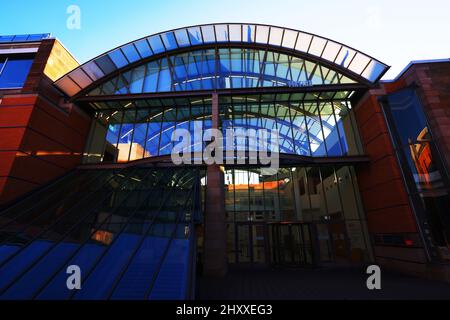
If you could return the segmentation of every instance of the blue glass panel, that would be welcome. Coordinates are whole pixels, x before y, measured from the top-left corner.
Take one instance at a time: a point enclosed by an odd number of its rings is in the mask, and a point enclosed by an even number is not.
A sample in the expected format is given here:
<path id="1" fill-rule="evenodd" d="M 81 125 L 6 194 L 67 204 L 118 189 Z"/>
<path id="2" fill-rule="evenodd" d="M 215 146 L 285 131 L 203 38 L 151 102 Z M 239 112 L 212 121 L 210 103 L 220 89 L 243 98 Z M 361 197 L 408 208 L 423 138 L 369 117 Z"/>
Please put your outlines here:
<path id="1" fill-rule="evenodd" d="M 187 31 L 192 45 L 196 45 L 203 44 L 203 42 L 201 32 L 199 27 L 191 27 L 193 28 L 188 28 Z"/>
<path id="2" fill-rule="evenodd" d="M 145 73 L 145 66 L 141 66 L 137 68 L 132 70 L 131 76 L 130 89 L 130 93 L 141 93 L 143 89 L 143 85 Z"/>
<path id="3" fill-rule="evenodd" d="M 54 248 L 41 260 L 19 280 L 15 282 L 13 286 L 8 289 L 1 297 L 3 299 L 31 299 L 33 294 L 60 268 L 64 266 L 64 263 L 69 256 L 74 252 L 78 245 L 71 243 L 60 243 Z"/>
<path id="4" fill-rule="evenodd" d="M 52 246 L 52 242 L 40 241 L 35 241 L 22 250 L 3 266 L 0 270 L 1 277 L 0 278 L 0 288 L 3 288 L 7 285 L 12 281 L 24 270 L 28 267 L 37 259 L 47 250 Z"/>
<path id="5" fill-rule="evenodd" d="M 156 280 L 149 298 L 152 300 L 181 300 L 186 298 L 187 289 L 189 274 L 189 240 L 175 239 L 172 242 L 166 257 Z"/>
<path id="6" fill-rule="evenodd" d="M 2 72 L 0 75 L 0 88 L 19 88 L 23 87 L 29 73 L 33 60 L 32 58 L 11 58 L 3 65 Z"/>
<path id="7" fill-rule="evenodd" d="M 201 27 L 203 38 L 203 39 L 205 43 L 216 42 L 214 27 L 211 25 L 207 25 Z"/>
<path id="8" fill-rule="evenodd" d="M 158 146 L 160 138 L 161 126 L 162 125 L 158 122 L 150 122 L 148 128 L 147 138 L 146 151 L 147 152 L 152 156 L 157 156 L 159 151 Z"/>
<path id="9" fill-rule="evenodd" d="M 122 47 L 122 50 L 129 62 L 134 62 L 140 59 L 140 57 L 136 49 L 133 44 L 129 44 L 129 45 Z"/>
<path id="10" fill-rule="evenodd" d="M 180 29 L 182 30 L 177 30 L 174 32 L 179 46 L 181 47 L 190 46 L 189 37 L 186 29 Z"/>
<path id="11" fill-rule="evenodd" d="M 130 258 L 134 247 L 136 246 L 141 236 L 130 234 L 121 234 L 111 246 L 109 247 L 107 252 L 97 265 L 93 271 L 87 279 L 83 279 L 83 290 L 77 291 L 74 297 L 76 299 L 105 299 L 115 280 L 123 268 Z"/>
<path id="12" fill-rule="evenodd" d="M 120 49 L 117 49 L 109 53 L 108 54 L 108 55 L 114 63 L 117 68 L 121 68 L 127 65 L 128 63 L 127 59 L 125 57 L 121 51 Z"/>
<path id="13" fill-rule="evenodd" d="M 159 71 L 159 66 L 157 62 L 152 62 L 147 65 L 147 72 L 144 84 L 144 92 L 156 92 L 157 88 Z"/>
<path id="14" fill-rule="evenodd" d="M 161 70 L 159 74 L 158 85 L 158 92 L 162 92 L 171 91 L 171 87 L 172 83 L 171 75 L 166 57 L 161 62 Z"/>
<path id="15" fill-rule="evenodd" d="M 155 36 L 153 36 L 147 39 L 150 44 L 152 49 L 155 54 L 160 53 L 165 51 L 165 49 L 162 41 L 159 35 Z"/>
<path id="16" fill-rule="evenodd" d="M 143 39 L 136 42 L 135 41 L 135 45 L 141 56 L 144 58 L 151 56 L 153 54 L 147 41 L 145 40 L 147 39 Z"/>
<path id="17" fill-rule="evenodd" d="M 115 289 L 111 299 L 132 299 L 136 300 L 143 299 L 149 289 L 150 283 L 156 270 L 168 242 L 168 238 L 147 237 L 142 244 L 127 270 Z"/>
<path id="18" fill-rule="evenodd" d="M 110 57 L 108 55 L 104 55 L 95 60 L 97 64 L 105 74 L 108 74 L 113 72 L 117 69 Z"/>
<path id="19" fill-rule="evenodd" d="M 172 32 L 168 32 L 161 35 L 161 37 L 164 43 L 166 50 L 173 50 L 178 48 L 178 46 L 176 42 L 174 34 Z"/>
<path id="20" fill-rule="evenodd" d="M 51 282 L 47 285 L 37 297 L 38 300 L 64 300 L 68 298 L 73 291 L 68 290 L 66 284 L 67 278 L 67 274 L 65 268 L 57 274 Z M 84 245 L 77 255 L 70 260 L 67 265 L 75 265 L 79 266 L 81 270 L 87 271 L 91 269 L 96 260 L 105 249 L 104 245 L 89 243 Z"/>

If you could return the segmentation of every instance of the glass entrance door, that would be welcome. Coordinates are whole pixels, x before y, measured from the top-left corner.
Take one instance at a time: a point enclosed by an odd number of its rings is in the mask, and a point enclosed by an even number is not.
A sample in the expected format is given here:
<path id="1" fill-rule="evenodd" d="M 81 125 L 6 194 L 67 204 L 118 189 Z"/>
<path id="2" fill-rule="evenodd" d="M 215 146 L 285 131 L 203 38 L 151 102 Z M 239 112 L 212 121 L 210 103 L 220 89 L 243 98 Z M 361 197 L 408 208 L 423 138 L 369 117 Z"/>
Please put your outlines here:
<path id="1" fill-rule="evenodd" d="M 236 263 L 266 264 L 267 240 L 266 234 L 267 232 L 265 223 L 244 222 L 235 223 L 235 233 L 236 241 L 235 239 L 236 253 Z"/>

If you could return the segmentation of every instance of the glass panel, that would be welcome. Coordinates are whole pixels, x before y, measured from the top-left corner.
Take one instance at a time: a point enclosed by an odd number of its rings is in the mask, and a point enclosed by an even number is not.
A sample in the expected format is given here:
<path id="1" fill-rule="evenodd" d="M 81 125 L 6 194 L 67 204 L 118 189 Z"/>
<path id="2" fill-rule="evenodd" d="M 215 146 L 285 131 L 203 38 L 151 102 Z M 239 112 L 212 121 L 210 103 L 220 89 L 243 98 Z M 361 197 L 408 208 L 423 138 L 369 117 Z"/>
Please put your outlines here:
<path id="1" fill-rule="evenodd" d="M 254 25 L 243 25 L 242 28 L 243 35 L 242 37 L 242 41 L 250 43 L 255 42 L 256 30 L 256 26 Z"/>
<path id="2" fill-rule="evenodd" d="M 321 56 L 323 50 L 327 42 L 325 39 L 315 36 L 314 36 L 311 43 L 308 53 L 318 56 Z"/>
<path id="3" fill-rule="evenodd" d="M 270 31 L 270 35 L 269 44 L 276 46 L 281 46 L 283 35 L 283 29 L 274 27 L 271 27 Z"/>
<path id="4" fill-rule="evenodd" d="M 214 26 L 210 25 L 206 25 L 208 26 L 202 26 L 201 29 L 202 31 L 203 39 L 205 43 L 216 42 L 215 34 L 214 30 Z"/>
<path id="5" fill-rule="evenodd" d="M 254 42 L 267 44 L 268 43 L 269 31 L 270 27 L 266 26 L 262 26 L 258 25 L 256 28 L 256 38 Z"/>
<path id="6" fill-rule="evenodd" d="M 289 30 L 286 29 L 284 32 L 283 42 L 282 45 L 283 47 L 292 48 L 292 50 L 295 46 L 295 43 L 297 39 L 298 32 L 297 31 Z"/>
<path id="7" fill-rule="evenodd" d="M 71 78 L 81 87 L 83 88 L 88 86 L 89 85 L 93 82 L 83 71 L 82 69 L 75 69 L 71 74 Z"/>
<path id="8" fill-rule="evenodd" d="M 145 58 L 150 56 L 153 54 L 148 43 L 146 39 L 142 39 L 134 43 L 141 56 L 141 57 Z"/>
<path id="9" fill-rule="evenodd" d="M 217 42 L 228 42 L 229 40 L 228 30 L 228 26 L 226 25 L 215 25 L 215 30 L 216 34 Z"/>
<path id="10" fill-rule="evenodd" d="M 177 42 L 180 47 L 189 46 L 190 44 L 189 37 L 186 29 L 182 29 L 174 31 Z"/>
<path id="11" fill-rule="evenodd" d="M 296 47 L 296 50 L 307 52 L 309 48 L 312 38 L 312 36 L 311 35 L 300 32 L 298 36 Z"/>
<path id="12" fill-rule="evenodd" d="M 94 61 L 90 61 L 92 62 L 89 62 L 81 68 L 91 77 L 89 78 L 93 79 L 94 81 L 101 78 L 105 75 Z"/>
<path id="13" fill-rule="evenodd" d="M 122 48 L 123 53 L 124 53 L 130 63 L 134 62 L 140 59 L 141 59 L 136 49 L 133 44 L 130 44 L 123 47 Z"/>
<path id="14" fill-rule="evenodd" d="M 147 39 L 150 45 L 152 50 L 154 54 L 160 53 L 165 51 L 165 48 L 161 39 L 159 35 L 155 35 L 155 36 L 150 37 Z"/>
<path id="15" fill-rule="evenodd" d="M 24 85 L 33 62 L 33 58 L 23 57 L 25 58 L 13 57 L 8 59 L 6 63 L 4 64 L 2 73 L 0 75 L 0 88 L 20 88 Z M 71 87 L 68 82 L 66 86 L 71 92 L 73 92 L 78 89 Z"/>
<path id="16" fill-rule="evenodd" d="M 230 24 L 229 26 L 228 24 L 229 30 L 229 40 L 232 42 L 241 42 L 242 40 L 242 26 L 239 24 Z"/>
<path id="17" fill-rule="evenodd" d="M 348 67 L 349 69 L 357 74 L 361 74 L 362 72 L 366 67 L 370 61 L 370 58 L 362 54 L 358 53 L 357 53 L 355 57 Z"/>
<path id="18" fill-rule="evenodd" d="M 117 68 L 121 68 L 128 64 L 128 62 L 127 60 L 120 49 L 120 48 L 108 53 L 108 55 L 114 63 Z"/>
<path id="19" fill-rule="evenodd" d="M 164 43 L 166 50 L 173 50 L 178 48 L 173 32 L 168 32 L 160 35 Z"/>
<path id="20" fill-rule="evenodd" d="M 362 76 L 372 82 L 376 81 L 381 74 L 385 69 L 385 66 L 375 60 L 372 60 L 364 71 L 361 75 Z"/>
<path id="21" fill-rule="evenodd" d="M 200 27 L 191 27 L 193 28 L 188 28 L 187 31 L 192 45 L 196 45 L 203 44 L 203 41 L 201 32 Z"/>

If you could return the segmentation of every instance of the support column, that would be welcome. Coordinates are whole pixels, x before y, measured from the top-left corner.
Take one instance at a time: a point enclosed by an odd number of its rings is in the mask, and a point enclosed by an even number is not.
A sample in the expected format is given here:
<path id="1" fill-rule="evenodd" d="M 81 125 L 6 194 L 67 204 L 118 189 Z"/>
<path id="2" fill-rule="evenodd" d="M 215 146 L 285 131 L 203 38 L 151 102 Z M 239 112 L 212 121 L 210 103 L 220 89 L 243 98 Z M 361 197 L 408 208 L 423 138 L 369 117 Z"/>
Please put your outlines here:
<path id="1" fill-rule="evenodd" d="M 204 250 L 204 266 L 203 271 L 206 276 L 224 277 L 227 272 L 227 247 L 226 249 L 227 240 L 226 219 L 225 212 L 224 189 L 224 167 L 219 165 L 211 165 L 207 167 L 207 187 L 206 192 L 205 215 Z M 218 94 L 212 94 L 212 128 L 219 128 L 219 115 Z"/>

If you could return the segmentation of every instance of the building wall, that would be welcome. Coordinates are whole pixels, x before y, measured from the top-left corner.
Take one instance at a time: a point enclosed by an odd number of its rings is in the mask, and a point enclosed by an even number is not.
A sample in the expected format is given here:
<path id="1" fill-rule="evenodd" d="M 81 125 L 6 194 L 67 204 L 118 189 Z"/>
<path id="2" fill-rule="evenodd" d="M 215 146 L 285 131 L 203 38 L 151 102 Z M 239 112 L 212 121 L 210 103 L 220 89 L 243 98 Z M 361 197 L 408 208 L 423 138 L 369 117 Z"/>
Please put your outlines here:
<path id="1" fill-rule="evenodd" d="M 378 98 L 415 84 L 437 145 L 446 161 L 449 169 L 450 157 L 450 62 L 444 63 L 414 64 L 395 81 L 381 83 L 379 88 L 369 91 L 355 107 L 355 113 L 362 141 L 364 145 L 365 151 L 370 158 L 370 163 L 357 167 L 358 181 L 368 223 L 369 232 L 372 238 L 376 262 L 385 267 L 408 273 L 442 279 L 450 281 L 450 268 L 444 266 L 439 268 L 430 264 L 421 240 L 414 213 L 393 147 L 387 125 Z M 380 236 L 397 239 L 403 239 L 403 243 L 392 245 L 385 243 L 380 243 Z"/>
<path id="2" fill-rule="evenodd" d="M 413 272 L 420 272 L 426 262 L 425 252 L 420 241 L 416 221 L 407 194 L 388 130 L 381 107 L 377 100 L 381 96 L 385 94 L 385 90 L 371 90 L 365 95 L 360 103 L 355 107 L 355 113 L 361 137 L 365 151 L 370 158 L 370 163 L 357 167 L 358 182 L 365 211 L 367 218 L 368 228 L 372 238 L 375 258 L 378 263 L 393 268 L 409 269 Z M 401 243 L 389 243 L 388 238 L 404 239 Z M 407 245 L 406 240 L 415 240 L 413 245 Z"/>
<path id="3" fill-rule="evenodd" d="M 72 169 L 80 163 L 91 120 L 89 116 L 77 106 L 65 103 L 62 94 L 52 86 L 52 81 L 44 73 L 48 59 L 56 40 L 51 39 L 42 41 L 24 86 L 19 92 L 5 90 L 1 92 L 0 107 L 0 160 L 0 207 L 4 206 L 22 195 L 63 175 Z"/>

